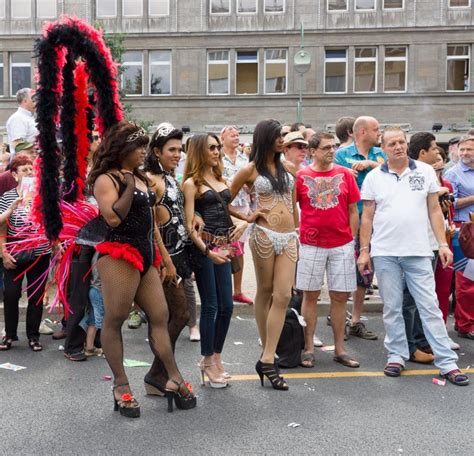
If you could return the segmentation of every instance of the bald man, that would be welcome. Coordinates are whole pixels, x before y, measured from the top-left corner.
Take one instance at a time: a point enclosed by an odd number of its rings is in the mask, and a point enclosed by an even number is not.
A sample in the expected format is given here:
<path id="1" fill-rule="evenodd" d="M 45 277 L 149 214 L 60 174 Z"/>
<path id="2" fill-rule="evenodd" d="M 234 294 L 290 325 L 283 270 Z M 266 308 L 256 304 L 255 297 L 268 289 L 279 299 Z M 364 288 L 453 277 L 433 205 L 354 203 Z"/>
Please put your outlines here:
<path id="1" fill-rule="evenodd" d="M 353 126 L 353 136 L 354 142 L 346 147 L 342 147 L 336 152 L 335 163 L 351 169 L 356 179 L 359 189 L 361 189 L 364 180 L 370 171 L 384 163 L 386 159 L 385 153 L 378 147 L 381 131 L 380 133 L 379 123 L 375 118 L 367 116 L 361 116 L 356 119 Z M 355 336 L 368 340 L 376 340 L 378 335 L 367 329 L 360 319 L 362 312 L 366 290 L 371 284 L 371 275 L 362 276 L 358 270 L 356 270 L 357 278 L 357 289 L 353 295 L 352 319 L 349 328 L 349 335 Z M 359 255 L 359 236 L 357 235 L 355 239 L 356 255 Z M 362 212 L 362 205 L 358 202 L 359 218 Z"/>

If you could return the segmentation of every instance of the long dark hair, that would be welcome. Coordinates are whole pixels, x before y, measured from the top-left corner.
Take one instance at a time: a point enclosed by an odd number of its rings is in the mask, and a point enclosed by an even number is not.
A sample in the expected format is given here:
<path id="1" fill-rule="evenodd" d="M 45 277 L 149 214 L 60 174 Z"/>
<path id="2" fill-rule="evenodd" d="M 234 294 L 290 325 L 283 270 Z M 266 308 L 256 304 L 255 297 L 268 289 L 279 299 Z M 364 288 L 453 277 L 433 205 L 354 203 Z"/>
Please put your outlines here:
<path id="1" fill-rule="evenodd" d="M 256 126 L 253 135 L 253 142 L 249 160 L 255 162 L 256 169 L 259 174 L 267 178 L 270 182 L 274 191 L 283 194 L 289 191 L 289 178 L 286 170 L 281 161 L 281 152 L 274 153 L 274 162 L 276 170 L 276 177 L 272 175 L 267 166 L 267 156 L 275 141 L 280 136 L 282 126 L 277 120 L 271 119 L 260 121 Z"/>
<path id="2" fill-rule="evenodd" d="M 161 152 L 166 144 L 169 140 L 176 139 L 182 141 L 183 137 L 183 131 L 175 128 L 166 135 L 159 134 L 162 129 L 159 128 L 153 135 L 149 144 L 147 154 L 144 165 L 144 170 L 153 174 L 163 174 L 163 169 L 157 156 L 155 149 L 157 149 Z"/>
<path id="3" fill-rule="evenodd" d="M 140 147 L 146 147 L 149 141 L 148 135 L 139 136 L 131 142 L 127 142 L 127 139 L 130 135 L 139 131 L 140 127 L 132 123 L 125 121 L 121 121 L 107 130 L 97 151 L 93 158 L 93 163 L 88 182 L 92 188 L 99 175 L 107 173 L 112 169 L 121 169 L 123 160 L 132 152 Z M 132 172 L 144 182 L 148 184 L 146 176 L 140 170 L 136 169 Z"/>

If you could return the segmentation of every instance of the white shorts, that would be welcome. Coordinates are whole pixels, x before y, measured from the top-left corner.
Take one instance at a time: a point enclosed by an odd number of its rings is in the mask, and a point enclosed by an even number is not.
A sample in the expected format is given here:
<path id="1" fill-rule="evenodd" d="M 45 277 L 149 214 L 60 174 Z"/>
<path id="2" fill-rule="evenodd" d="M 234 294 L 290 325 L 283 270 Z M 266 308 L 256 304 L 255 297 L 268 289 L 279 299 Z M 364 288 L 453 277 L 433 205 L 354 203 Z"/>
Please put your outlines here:
<path id="1" fill-rule="evenodd" d="M 332 291 L 347 292 L 351 292 L 357 289 L 354 250 L 354 240 L 347 244 L 339 247 L 331 248 L 324 248 L 303 244 L 300 245 L 297 268 L 296 289 L 303 291 L 317 291 L 321 290 L 324 280 L 325 272 L 327 276 L 328 289 Z"/>

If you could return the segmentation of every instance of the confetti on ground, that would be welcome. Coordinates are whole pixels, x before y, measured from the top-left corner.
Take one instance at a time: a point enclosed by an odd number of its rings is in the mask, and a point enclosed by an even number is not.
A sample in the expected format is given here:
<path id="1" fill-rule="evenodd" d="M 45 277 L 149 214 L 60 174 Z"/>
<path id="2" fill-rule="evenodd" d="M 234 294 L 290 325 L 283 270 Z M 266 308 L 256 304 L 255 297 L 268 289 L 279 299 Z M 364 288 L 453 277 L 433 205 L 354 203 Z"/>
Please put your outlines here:
<path id="1" fill-rule="evenodd" d="M 123 363 L 124 367 L 147 367 L 151 366 L 151 364 L 143 361 L 130 359 L 124 359 Z"/>
<path id="2" fill-rule="evenodd" d="M 103 377 L 102 375 L 102 380 L 105 381 L 110 381 L 112 380 L 112 376 L 108 375 L 104 375 Z"/>
<path id="3" fill-rule="evenodd" d="M 239 341 L 235 341 L 234 344 L 235 345 L 243 345 L 243 342 Z"/>
<path id="4" fill-rule="evenodd" d="M 333 351 L 335 350 L 335 346 L 333 345 L 327 345 L 329 346 L 325 346 L 321 347 L 321 350 L 326 352 Z"/>
<path id="5" fill-rule="evenodd" d="M 368 321 L 368 317 L 366 316 L 361 316 L 360 319 L 360 321 Z"/>
<path id="6" fill-rule="evenodd" d="M 290 424 L 289 422 L 288 427 L 295 428 L 301 426 L 301 424 L 293 422 L 291 423 Z"/>
<path id="7" fill-rule="evenodd" d="M 445 386 L 446 384 L 446 379 L 432 378 L 432 383 L 441 386 Z"/>
<path id="8" fill-rule="evenodd" d="M 58 351 L 64 351 L 64 346 L 63 345 L 59 345 L 58 347 Z"/>
<path id="9" fill-rule="evenodd" d="M 11 370 L 15 372 L 21 370 L 26 369 L 26 367 L 13 364 L 9 363 L 5 363 L 0 365 L 0 368 L 8 370 Z"/>

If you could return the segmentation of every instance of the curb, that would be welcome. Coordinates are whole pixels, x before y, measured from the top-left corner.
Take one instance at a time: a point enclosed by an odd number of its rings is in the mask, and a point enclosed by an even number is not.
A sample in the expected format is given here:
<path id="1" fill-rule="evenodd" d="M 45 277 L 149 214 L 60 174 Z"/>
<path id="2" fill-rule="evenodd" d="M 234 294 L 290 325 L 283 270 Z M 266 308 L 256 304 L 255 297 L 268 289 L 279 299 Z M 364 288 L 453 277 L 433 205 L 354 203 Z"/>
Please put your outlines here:
<path id="1" fill-rule="evenodd" d="M 372 300 L 364 302 L 364 313 L 381 313 L 383 310 L 383 303 L 378 299 L 376 300 Z M 248 316 L 254 314 L 254 306 L 238 303 L 234 303 L 234 316 L 239 315 L 244 315 Z M 329 315 L 330 309 L 330 305 L 328 301 L 320 301 L 318 304 L 318 317 Z M 19 321 L 24 323 L 26 315 L 26 310 L 27 302 L 21 299 L 19 309 Z M 50 314 L 45 308 L 43 315 L 44 318 L 49 318 L 52 320 L 58 320 L 61 318 L 54 312 Z M 3 326 L 3 302 L 0 306 L 0 326 Z M 197 306 L 198 316 L 200 309 L 200 304 L 198 301 Z M 350 301 L 347 306 L 350 311 L 352 305 Z"/>

